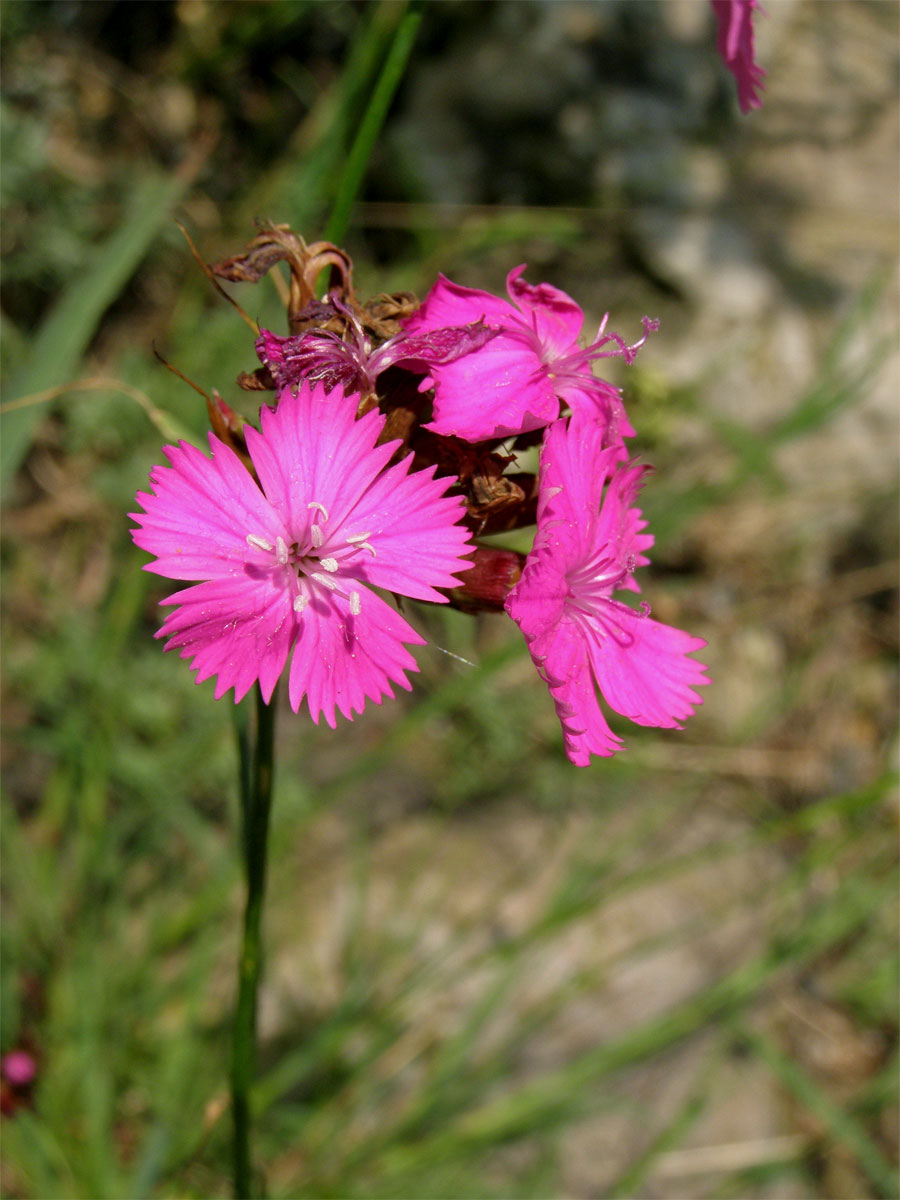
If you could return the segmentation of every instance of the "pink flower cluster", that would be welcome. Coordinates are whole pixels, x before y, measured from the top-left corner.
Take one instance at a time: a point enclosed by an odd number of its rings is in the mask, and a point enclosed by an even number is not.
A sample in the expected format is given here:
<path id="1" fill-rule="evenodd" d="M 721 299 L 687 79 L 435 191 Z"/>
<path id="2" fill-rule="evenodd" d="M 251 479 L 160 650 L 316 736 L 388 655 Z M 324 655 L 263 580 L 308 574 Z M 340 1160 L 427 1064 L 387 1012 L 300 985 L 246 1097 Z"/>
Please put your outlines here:
<path id="1" fill-rule="evenodd" d="M 692 656 L 705 642 L 655 620 L 620 597 L 640 591 L 633 575 L 653 541 L 635 502 L 646 469 L 630 462 L 624 439 L 633 435 L 619 389 L 594 374 L 594 364 L 615 355 L 630 363 L 656 323 L 645 319 L 643 337 L 630 344 L 602 324 L 593 340 L 582 346 L 583 311 L 569 296 L 548 284 L 529 285 L 520 266 L 507 277 L 508 300 L 440 278 L 420 308 L 401 296 L 389 321 L 356 303 L 349 288 L 293 314 L 288 338 L 262 330 L 256 347 L 263 365 L 251 386 L 273 388 L 277 402 L 261 409 L 259 430 L 245 426 L 239 442 L 209 434 L 209 456 L 185 443 L 165 449 L 170 465 L 152 470 L 150 492 L 140 493 L 134 541 L 156 557 L 146 569 L 192 584 L 161 602 L 174 608 L 158 634 L 191 663 L 199 681 L 215 676 L 217 698 L 232 688 L 237 701 L 257 682 L 267 703 L 284 672 L 293 709 L 305 698 L 314 721 L 361 711 L 367 699 L 379 703 L 417 667 L 407 648 L 424 640 L 375 589 L 422 601 L 504 608 L 520 628 L 557 708 L 568 757 L 579 766 L 621 748 L 598 703 L 598 690 L 612 709 L 639 724 L 677 728 L 699 702 L 705 670 Z M 489 551 L 471 540 L 494 520 L 510 528 L 537 522 L 534 546 L 526 558 L 506 551 L 501 573 Z M 541 440 L 538 480 L 508 472 L 518 449 Z M 248 259 L 227 261 L 228 270 L 249 272 Z"/>
<path id="2" fill-rule="evenodd" d="M 626 418 L 620 391 L 592 374 L 593 361 L 618 354 L 629 364 L 657 322 L 644 318 L 644 336 L 632 345 L 606 330 L 607 317 L 586 349 L 578 345 L 585 314 L 570 297 L 548 284 L 527 285 L 521 266 L 508 275 L 509 302 L 441 278 L 408 324 L 418 335 L 440 324 L 458 325 L 480 317 L 499 334 L 476 353 L 432 368 L 421 386 L 434 385 L 434 430 L 472 440 L 513 436 L 542 427 L 536 537 L 520 578 L 507 595 L 505 609 L 522 630 L 537 670 L 549 687 L 564 733 L 567 756 L 577 765 L 587 765 L 591 755 L 608 756 L 619 750 L 622 741 L 610 730 L 597 699 L 597 688 L 612 709 L 642 725 L 677 727 L 701 700 L 694 688 L 707 682 L 703 666 L 689 656 L 706 642 L 650 618 L 648 605 L 637 611 L 613 596 L 616 591 L 639 592 L 633 571 L 648 562 L 644 553 L 654 542 L 634 502 L 646 468 L 630 465 L 623 439 L 635 433 Z"/>

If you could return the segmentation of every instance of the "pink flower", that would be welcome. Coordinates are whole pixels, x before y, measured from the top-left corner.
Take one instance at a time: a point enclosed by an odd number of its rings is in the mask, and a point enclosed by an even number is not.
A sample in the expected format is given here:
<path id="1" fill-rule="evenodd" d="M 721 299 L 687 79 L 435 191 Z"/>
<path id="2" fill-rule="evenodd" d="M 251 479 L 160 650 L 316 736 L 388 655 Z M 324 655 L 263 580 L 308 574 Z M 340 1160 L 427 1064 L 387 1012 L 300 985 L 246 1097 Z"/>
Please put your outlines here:
<path id="1" fill-rule="evenodd" d="M 578 342 L 584 320 L 583 310 L 567 295 L 549 284 L 530 285 L 521 278 L 526 266 L 522 265 L 509 272 L 506 285 L 512 304 L 487 292 L 458 285 L 441 275 L 419 310 L 404 322 L 408 331 L 415 334 L 481 320 L 499 334 L 480 348 L 448 362 L 433 364 L 421 388 L 435 387 L 434 416 L 429 428 L 442 435 L 454 435 L 472 442 L 509 436 L 544 427 L 559 417 L 561 404 L 600 421 L 611 443 L 634 433 L 625 416 L 620 391 L 592 374 L 593 361 L 621 355 L 630 364 L 656 322 L 644 317 L 644 337 L 630 347 L 615 333 L 607 333 L 605 317 L 592 344 L 583 349 Z"/>
<path id="2" fill-rule="evenodd" d="M 404 331 L 375 347 L 355 314 L 335 297 L 330 304 L 347 320 L 347 334 L 343 336 L 329 330 L 313 329 L 301 334 L 281 337 L 263 328 L 256 343 L 257 354 L 279 389 L 307 379 L 311 384 L 321 382 L 327 390 L 337 387 L 366 394 L 375 390 L 377 376 L 394 364 L 425 373 L 431 364 L 443 364 L 478 348 L 497 334 L 478 321 L 459 327 L 435 329 L 417 337 Z M 323 305 L 323 315 L 329 310 Z"/>
<path id="3" fill-rule="evenodd" d="M 305 695 L 314 722 L 322 713 L 333 728 L 336 708 L 349 719 L 370 700 L 393 696 L 391 683 L 410 689 L 404 672 L 418 669 L 404 644 L 423 644 L 423 639 L 371 587 L 427 601 L 447 602 L 437 589 L 456 586 L 455 574 L 466 569 L 467 531 L 455 523 L 464 515 L 461 500 L 443 495 L 451 479 L 434 479 L 434 468 L 409 475 L 410 460 L 387 467 L 398 442 L 375 446 L 385 419 L 375 410 L 355 421 L 359 397 L 304 384 L 297 392 L 283 390 L 277 408 L 261 410 L 261 432 L 246 427 L 247 446 L 259 483 L 232 450 L 210 433 L 211 458 L 185 442 L 165 450 L 171 465 L 151 471 L 152 492 L 137 495 L 145 513 L 132 514 L 139 527 L 132 532 L 136 544 L 157 557 L 146 569 L 173 579 L 201 581 L 161 601 L 176 608 L 157 635 L 191 661 L 199 682 L 216 675 L 216 699 L 233 687 L 238 702 L 257 680 L 267 703 L 290 655 L 289 698 L 295 712 Z"/>
<path id="4" fill-rule="evenodd" d="M 639 509 L 633 506 L 646 467 L 617 465 L 616 447 L 604 447 L 602 428 L 595 422 L 574 418 L 554 424 L 545 432 L 541 463 L 537 534 L 520 580 L 507 597 L 506 610 L 521 628 L 538 671 L 549 687 L 562 725 L 567 755 L 575 765 L 587 766 L 591 755 L 610 756 L 623 745 L 605 721 L 597 700 L 597 687 L 613 709 L 641 725 L 677 727 L 702 700 L 692 689 L 707 682 L 704 666 L 688 656 L 705 645 L 705 641 L 651 619 L 646 604 L 639 612 L 612 597 L 616 589 L 639 592 L 632 571 L 648 561 L 643 552 L 652 545 Z"/>
<path id="5" fill-rule="evenodd" d="M 32 1055 L 26 1051 L 19 1049 L 8 1052 L 0 1061 L 0 1075 L 15 1088 L 25 1088 L 33 1082 L 37 1069 L 35 1061 Z"/>
<path id="6" fill-rule="evenodd" d="M 742 112 L 747 113 L 749 109 L 761 107 L 761 98 L 759 94 L 763 88 L 763 80 L 766 73 L 755 61 L 753 18 L 754 11 L 762 8 L 758 0 L 710 0 L 718 23 L 717 44 L 718 52 L 737 82 L 738 100 Z"/>

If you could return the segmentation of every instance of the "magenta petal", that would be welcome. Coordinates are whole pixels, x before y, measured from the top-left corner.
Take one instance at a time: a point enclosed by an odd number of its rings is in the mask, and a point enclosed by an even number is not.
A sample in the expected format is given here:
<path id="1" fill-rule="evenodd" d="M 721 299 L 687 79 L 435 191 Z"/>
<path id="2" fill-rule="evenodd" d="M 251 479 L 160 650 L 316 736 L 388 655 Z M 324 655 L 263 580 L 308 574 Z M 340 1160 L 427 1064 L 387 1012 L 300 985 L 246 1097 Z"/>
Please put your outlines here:
<path id="1" fill-rule="evenodd" d="M 587 659 L 581 633 L 577 626 L 564 619 L 549 634 L 530 641 L 529 648 L 539 672 L 547 683 L 562 727 L 567 756 L 576 766 L 587 766 L 591 755 L 610 756 L 622 747 L 622 741 L 609 727 L 598 703 L 596 689 Z"/>
<path id="2" fill-rule="evenodd" d="M 452 478 L 433 479 L 435 467 L 409 475 L 412 455 L 403 462 L 384 471 L 370 487 L 353 511 L 352 520 L 356 532 L 368 532 L 377 549 L 374 556 L 361 556 L 354 566 L 355 577 L 390 591 L 425 601 L 445 603 L 448 599 L 434 588 L 454 588 L 460 582 L 455 576 L 472 565 L 460 557 L 472 549 L 468 530 L 458 523 L 466 511 L 461 497 L 443 494 L 456 480 Z"/>
<path id="3" fill-rule="evenodd" d="M 440 274 L 419 309 L 404 321 L 404 327 L 409 334 L 419 334 L 448 327 L 468 325 L 473 322 L 484 321 L 490 326 L 501 327 L 519 315 L 509 302 L 484 291 L 457 284 Z"/>
<path id="4" fill-rule="evenodd" d="M 265 699 L 269 699 L 285 664 L 294 637 L 295 621 L 290 596 L 283 579 L 266 572 L 256 579 L 250 575 L 202 582 L 169 597 L 162 604 L 178 606 L 167 618 L 157 636 L 168 638 L 166 650 L 179 648 L 181 657 L 190 660 L 198 683 L 214 675 L 218 676 L 215 694 L 217 700 L 233 686 L 236 701 L 240 700 L 258 679 Z"/>
<path id="5" fill-rule="evenodd" d="M 419 670 L 404 644 L 424 644 L 424 639 L 393 609 L 373 593 L 363 590 L 360 597 L 360 612 L 354 616 L 342 599 L 331 597 L 304 610 L 290 668 L 288 697 L 295 712 L 305 696 L 314 723 L 321 717 L 334 729 L 337 710 L 350 720 L 355 712 L 361 712 L 367 698 L 379 704 L 384 697 L 393 697 L 392 683 L 409 690 L 406 672 Z"/>
<path id="6" fill-rule="evenodd" d="M 761 107 L 761 93 L 766 73 L 755 60 L 755 40 L 753 24 L 754 13 L 762 8 L 757 0 L 710 0 L 718 24 L 717 37 L 717 48 L 724 62 L 735 78 L 741 111 L 746 114 L 750 109 Z"/>
<path id="7" fill-rule="evenodd" d="M 145 569 L 173 579 L 195 579 L 221 577 L 242 571 L 248 550 L 247 533 L 273 540 L 286 532 L 282 521 L 235 453 L 210 433 L 211 459 L 186 442 L 163 448 L 172 467 L 154 467 L 150 474 L 152 493 L 138 493 L 137 498 L 146 512 L 129 514 L 140 528 L 132 531 L 133 540 L 141 548 L 158 557 Z"/>
<path id="8" fill-rule="evenodd" d="M 424 373 L 430 365 L 442 365 L 474 352 L 496 336 L 497 332 L 480 320 L 463 326 L 433 329 L 418 334 L 406 333 L 391 339 L 373 354 L 373 360 L 379 373 L 394 364 L 402 364 L 404 368 Z"/>
<path id="9" fill-rule="evenodd" d="M 584 314 L 580 306 L 564 292 L 547 283 L 532 285 L 521 278 L 527 266 L 523 264 L 511 270 L 507 278 L 507 289 L 511 298 L 536 331 L 542 347 L 546 355 L 553 358 L 566 356 L 575 349 L 583 326 Z"/>
<path id="10" fill-rule="evenodd" d="M 469 441 L 478 441 L 509 436 L 543 427 L 558 416 L 560 405 L 547 369 L 532 346 L 516 331 L 502 333 L 478 351 L 432 370 L 435 386 L 434 418 L 426 427 L 444 436 L 454 435 Z"/>
<path id="11" fill-rule="evenodd" d="M 356 421 L 357 394 L 347 398 L 339 388 L 330 392 L 304 384 L 297 392 L 285 388 L 275 409 L 264 406 L 260 413 L 261 433 L 249 427 L 245 431 L 248 449 L 267 498 L 278 511 L 284 514 L 294 537 L 312 524 L 316 517 L 309 503 L 322 504 L 332 520 L 339 521 L 354 505 L 393 453 L 397 443 L 374 446 L 385 419 L 375 411 Z"/>
<path id="12" fill-rule="evenodd" d="M 678 727 L 703 700 L 693 689 L 708 683 L 704 666 L 688 655 L 706 646 L 705 641 L 617 605 L 617 611 L 604 625 L 602 638 L 591 638 L 588 643 L 589 656 L 596 680 L 607 702 L 618 712 L 639 724 L 663 727 Z"/>

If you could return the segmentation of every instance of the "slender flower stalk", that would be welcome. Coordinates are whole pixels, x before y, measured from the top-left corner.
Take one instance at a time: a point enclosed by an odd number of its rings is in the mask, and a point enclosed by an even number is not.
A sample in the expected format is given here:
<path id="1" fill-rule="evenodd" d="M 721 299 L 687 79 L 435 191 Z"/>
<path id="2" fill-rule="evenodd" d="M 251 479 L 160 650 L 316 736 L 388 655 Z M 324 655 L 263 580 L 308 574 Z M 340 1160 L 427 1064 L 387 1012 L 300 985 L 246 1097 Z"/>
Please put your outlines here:
<path id="1" fill-rule="evenodd" d="M 255 746 L 248 757 L 249 742 L 238 733 L 241 773 L 242 845 L 246 892 L 243 933 L 238 975 L 238 996 L 233 1031 L 232 1087 L 234 1134 L 234 1187 L 236 1200 L 245 1200 L 255 1194 L 251 1149 L 251 1090 L 256 1070 L 256 1024 L 262 953 L 261 924 L 266 882 L 268 831 L 274 772 L 274 739 L 277 692 L 267 704 L 258 685 L 254 689 L 256 704 Z M 246 769 L 249 756 L 249 777 Z"/>

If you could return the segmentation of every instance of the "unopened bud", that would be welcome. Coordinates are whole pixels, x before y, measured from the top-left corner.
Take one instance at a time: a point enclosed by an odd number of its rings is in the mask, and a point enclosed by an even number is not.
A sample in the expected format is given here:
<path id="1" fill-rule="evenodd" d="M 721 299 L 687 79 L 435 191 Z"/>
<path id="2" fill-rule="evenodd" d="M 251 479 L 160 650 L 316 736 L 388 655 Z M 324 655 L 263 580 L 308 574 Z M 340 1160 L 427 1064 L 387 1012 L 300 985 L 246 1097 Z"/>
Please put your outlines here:
<path id="1" fill-rule="evenodd" d="M 449 592 L 451 605 L 461 611 L 473 613 L 481 611 L 492 612 L 502 612 L 507 594 L 520 578 L 525 561 L 525 556 L 515 551 L 497 548 L 477 546 L 472 557 L 473 566 L 463 574 L 461 584 Z"/>

